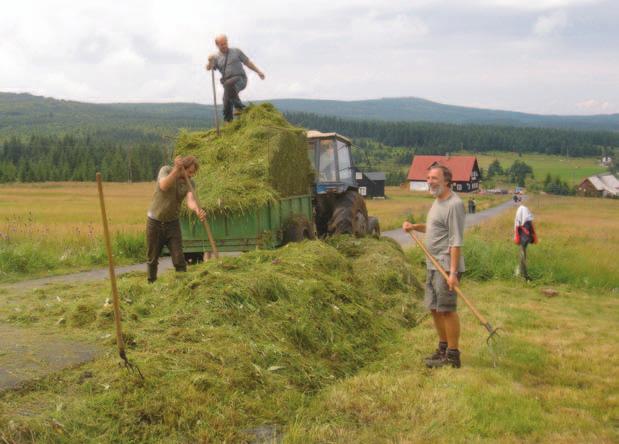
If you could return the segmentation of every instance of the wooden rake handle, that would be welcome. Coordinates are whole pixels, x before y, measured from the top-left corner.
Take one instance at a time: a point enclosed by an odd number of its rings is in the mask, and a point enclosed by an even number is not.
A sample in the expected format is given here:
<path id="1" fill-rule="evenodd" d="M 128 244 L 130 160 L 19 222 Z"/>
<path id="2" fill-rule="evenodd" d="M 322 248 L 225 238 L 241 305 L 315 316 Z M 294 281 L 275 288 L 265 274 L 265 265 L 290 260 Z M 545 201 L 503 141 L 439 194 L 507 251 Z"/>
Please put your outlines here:
<path id="1" fill-rule="evenodd" d="M 215 258 L 219 258 L 219 255 L 217 247 L 211 231 L 210 226 L 206 219 L 202 222 L 205 229 Z M 183 168 L 183 172 L 185 180 L 198 206 L 201 208 L 199 201 L 192 184 L 186 172 L 185 168 Z"/>
<path id="2" fill-rule="evenodd" d="M 108 259 L 109 273 L 112 290 L 112 294 L 117 343 L 120 357 L 126 362 L 126 357 L 124 341 L 122 335 L 120 306 L 113 258 L 110 236 L 103 193 L 101 173 L 97 171 L 96 177 L 104 232 L 104 238 Z"/>
<path id="3" fill-rule="evenodd" d="M 458 295 L 462 299 L 484 327 L 488 330 L 489 333 L 493 334 L 497 331 L 492 326 L 465 295 L 457 285 L 453 287 Z M 436 258 L 431 254 L 415 234 L 414 234 L 412 230 L 407 232 L 414 239 L 417 244 L 423 251 L 430 260 L 445 279 L 447 282 L 448 278 L 448 275 Z"/>

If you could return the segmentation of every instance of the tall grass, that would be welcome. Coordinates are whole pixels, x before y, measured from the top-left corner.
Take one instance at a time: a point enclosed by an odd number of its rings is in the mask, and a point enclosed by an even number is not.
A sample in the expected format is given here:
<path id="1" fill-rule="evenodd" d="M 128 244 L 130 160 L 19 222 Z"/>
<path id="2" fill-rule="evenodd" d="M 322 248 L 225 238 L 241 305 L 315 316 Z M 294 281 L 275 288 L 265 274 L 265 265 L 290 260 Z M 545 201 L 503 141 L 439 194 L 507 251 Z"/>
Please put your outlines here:
<path id="1" fill-rule="evenodd" d="M 107 260 L 103 240 L 96 183 L 44 183 L 0 185 L 0 281 L 5 281 L 82 269 L 105 264 Z M 106 203 L 112 231 L 112 240 L 115 259 L 119 264 L 145 260 L 145 213 L 154 185 L 150 183 L 126 184 L 106 183 L 104 187 L 106 194 Z"/>
<path id="2" fill-rule="evenodd" d="M 60 242 L 55 241 L 45 242 L 38 240 L 21 240 L 17 242 L 0 242 L 0 280 L 16 277 L 20 275 L 35 275 L 56 270 L 65 270 L 98 265 L 103 265 L 107 263 L 107 257 L 104 245 L 104 241 L 101 236 L 96 236 L 88 241 L 79 240 L 75 241 L 64 240 Z M 145 234 L 119 232 L 113 234 L 112 247 L 115 260 L 121 263 L 144 261 L 146 256 Z"/>
<path id="3" fill-rule="evenodd" d="M 546 285 L 568 284 L 583 288 L 619 289 L 619 265 L 613 247 L 619 244 L 618 222 L 619 218 L 619 201 L 573 197 L 533 196 L 526 204 L 533 212 L 540 243 L 528 246 L 528 270 L 533 282 Z M 465 276 L 479 281 L 498 280 L 517 280 L 516 271 L 519 260 L 519 247 L 513 243 L 513 225 L 515 209 L 468 231 L 465 236 L 464 254 L 467 271 Z M 423 254 L 418 248 L 411 252 L 413 260 L 420 264 L 425 261 Z"/>

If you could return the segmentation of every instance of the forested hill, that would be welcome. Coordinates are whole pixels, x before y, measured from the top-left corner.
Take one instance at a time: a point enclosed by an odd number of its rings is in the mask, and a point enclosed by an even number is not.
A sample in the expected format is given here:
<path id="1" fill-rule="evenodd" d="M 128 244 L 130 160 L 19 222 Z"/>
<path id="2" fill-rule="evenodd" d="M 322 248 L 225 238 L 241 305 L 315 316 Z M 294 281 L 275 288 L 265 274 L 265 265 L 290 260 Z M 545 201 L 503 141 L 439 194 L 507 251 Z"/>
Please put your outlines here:
<path id="1" fill-rule="evenodd" d="M 0 182 L 64 180 L 92 180 L 95 171 L 101 171 L 107 180 L 152 180 L 161 164 L 168 162 L 172 153 L 174 140 L 179 128 L 200 129 L 211 127 L 213 123 L 212 107 L 194 104 L 92 104 L 44 98 L 25 94 L 0 94 Z M 501 151 L 534 152 L 575 156 L 597 156 L 610 150 L 619 148 L 619 131 L 601 131 L 473 124 L 461 125 L 449 123 L 416 122 L 346 119 L 311 113 L 285 112 L 286 117 L 293 123 L 302 127 L 327 131 L 336 131 L 352 138 L 356 142 L 355 153 L 358 159 L 371 157 L 377 160 L 398 157 L 405 163 L 409 162 L 413 153 L 440 154 L 464 149 L 472 152 Z"/>
<path id="2" fill-rule="evenodd" d="M 173 136 L 181 128 L 205 128 L 213 125 L 213 117 L 212 108 L 204 105 L 184 103 L 156 104 L 98 104 L 61 100 L 24 94 L 0 93 L 0 139 L 9 136 L 23 137 L 33 134 L 39 135 L 90 134 L 94 133 L 107 134 L 114 138 L 121 137 L 126 142 L 138 133 L 140 138 L 144 133 L 156 136 Z"/>
<path id="3" fill-rule="evenodd" d="M 77 130 L 84 131 L 103 130 L 111 128 L 133 129 L 160 134 L 175 132 L 178 127 L 199 128 L 213 125 L 212 106 L 186 103 L 155 104 L 151 103 L 133 104 L 126 103 L 110 104 L 95 104 L 46 98 L 27 94 L 0 93 L 0 138 L 7 135 L 21 135 L 32 132 L 41 133 L 72 133 Z M 271 102 L 282 111 L 290 113 L 309 113 L 349 120 L 374 120 L 394 122 L 436 122 L 440 123 L 559 128 L 567 129 L 619 131 L 619 114 L 587 116 L 548 116 L 445 105 L 417 98 L 392 98 L 358 101 L 342 101 L 298 99 L 276 99 Z"/>
<path id="4" fill-rule="evenodd" d="M 298 99 L 278 99 L 271 102 L 279 108 L 287 112 L 301 112 L 332 116 L 344 119 L 365 120 L 376 120 L 394 122 L 430 122 L 460 124 L 472 124 L 529 127 L 540 127 L 570 129 L 619 131 L 619 114 L 582 116 L 541 115 L 508 111 L 484 109 L 447 105 L 418 98 L 384 98 L 372 100 L 348 101 Z"/>
<path id="5" fill-rule="evenodd" d="M 575 156 L 597 156 L 605 152 L 619 148 L 619 132 L 601 131 L 589 131 L 543 128 L 534 128 L 486 125 L 460 125 L 441 123 L 413 122 L 392 122 L 347 120 L 307 113 L 287 113 L 288 120 L 300 126 L 325 131 L 335 131 L 357 140 L 362 139 L 371 139 L 387 146 L 414 147 L 419 154 L 441 154 L 462 150 L 476 152 L 499 151 L 507 151 L 524 153 L 529 152 Z"/>

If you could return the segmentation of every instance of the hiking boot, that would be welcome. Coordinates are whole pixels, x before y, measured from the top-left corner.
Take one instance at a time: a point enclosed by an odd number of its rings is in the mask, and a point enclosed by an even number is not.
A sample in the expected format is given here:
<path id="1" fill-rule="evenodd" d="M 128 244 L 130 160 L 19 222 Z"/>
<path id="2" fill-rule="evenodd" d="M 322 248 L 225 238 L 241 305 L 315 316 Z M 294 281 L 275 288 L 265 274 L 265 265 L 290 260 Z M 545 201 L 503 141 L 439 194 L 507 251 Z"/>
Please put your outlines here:
<path id="1" fill-rule="evenodd" d="M 425 358 L 424 360 L 426 364 L 431 361 L 439 360 L 444 358 L 446 354 L 446 350 L 445 349 L 437 348 L 433 354 Z"/>
<path id="2" fill-rule="evenodd" d="M 243 112 L 245 107 L 241 107 L 243 108 L 238 108 L 234 109 L 233 114 L 235 116 L 240 116 Z"/>
<path id="3" fill-rule="evenodd" d="M 431 360 L 426 360 L 426 366 L 429 368 L 437 368 L 441 367 L 450 366 L 454 368 L 461 368 L 460 353 L 458 350 L 453 350 L 449 349 L 444 356 Z"/>

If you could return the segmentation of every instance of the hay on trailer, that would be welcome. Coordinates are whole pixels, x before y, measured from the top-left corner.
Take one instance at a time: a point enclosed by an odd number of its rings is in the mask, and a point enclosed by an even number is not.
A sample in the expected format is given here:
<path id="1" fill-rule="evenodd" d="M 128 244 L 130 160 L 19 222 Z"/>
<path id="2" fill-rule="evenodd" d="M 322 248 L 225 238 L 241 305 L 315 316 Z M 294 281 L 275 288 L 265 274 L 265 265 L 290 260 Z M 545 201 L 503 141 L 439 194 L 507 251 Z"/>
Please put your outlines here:
<path id="1" fill-rule="evenodd" d="M 177 139 L 175 153 L 183 156 L 191 154 L 197 157 L 200 163 L 200 169 L 195 178 L 197 192 L 203 208 L 210 213 L 241 212 L 261 206 L 280 197 L 308 194 L 313 180 L 313 169 L 308 157 L 305 130 L 292 125 L 270 104 L 248 106 L 238 119 L 224 126 L 219 137 L 214 129 L 206 132 L 195 132 L 181 131 Z"/>

